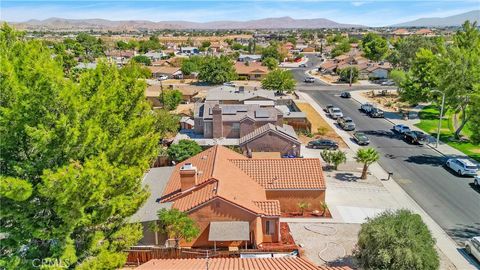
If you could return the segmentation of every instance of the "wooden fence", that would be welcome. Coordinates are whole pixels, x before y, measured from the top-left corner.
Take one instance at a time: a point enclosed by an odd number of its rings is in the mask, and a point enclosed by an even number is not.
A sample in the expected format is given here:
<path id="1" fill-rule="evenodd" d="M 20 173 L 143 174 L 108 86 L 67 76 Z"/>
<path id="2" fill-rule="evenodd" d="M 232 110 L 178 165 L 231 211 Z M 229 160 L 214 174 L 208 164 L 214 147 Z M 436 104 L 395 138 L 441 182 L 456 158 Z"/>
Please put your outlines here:
<path id="1" fill-rule="evenodd" d="M 181 249 L 171 248 L 149 247 L 136 247 L 129 250 L 126 265 L 140 265 L 152 259 L 169 259 L 192 258 L 200 258 L 213 257 L 217 258 L 240 257 L 240 253 L 264 253 L 287 252 L 297 251 L 296 247 L 287 249 L 279 248 L 254 249 L 234 251 L 222 250 L 216 250 L 216 251 L 204 249 Z"/>

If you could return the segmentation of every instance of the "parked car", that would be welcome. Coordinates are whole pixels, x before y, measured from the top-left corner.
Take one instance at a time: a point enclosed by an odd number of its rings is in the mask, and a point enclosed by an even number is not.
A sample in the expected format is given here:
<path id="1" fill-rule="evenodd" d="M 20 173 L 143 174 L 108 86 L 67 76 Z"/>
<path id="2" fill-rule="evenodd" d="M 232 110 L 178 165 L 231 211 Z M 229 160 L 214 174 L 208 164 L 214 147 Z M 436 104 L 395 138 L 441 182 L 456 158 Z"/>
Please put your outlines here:
<path id="1" fill-rule="evenodd" d="M 350 117 L 340 117 L 342 118 L 337 118 L 337 122 L 342 129 L 347 131 L 351 131 L 355 129 L 356 127 L 355 123 L 353 121 Z"/>
<path id="2" fill-rule="evenodd" d="M 368 138 L 365 133 L 361 132 L 355 132 L 353 135 L 353 137 L 356 143 L 360 145 L 368 145 L 370 142 Z"/>
<path id="3" fill-rule="evenodd" d="M 395 85 L 395 82 L 391 80 L 389 80 L 382 82 L 381 85 L 384 86 L 391 86 Z"/>
<path id="4" fill-rule="evenodd" d="M 345 98 L 351 98 L 351 96 L 350 92 L 342 92 L 340 95 L 340 97 Z"/>
<path id="5" fill-rule="evenodd" d="M 311 141 L 306 145 L 310 148 L 317 149 L 323 149 L 334 150 L 338 149 L 338 144 L 334 141 L 326 139 L 316 139 L 318 140 Z"/>
<path id="6" fill-rule="evenodd" d="M 299 67 L 304 68 L 308 67 L 307 66 L 306 64 L 300 64 Z"/>
<path id="7" fill-rule="evenodd" d="M 168 76 L 166 75 L 162 75 L 158 77 L 159 82 L 160 81 L 167 80 L 168 78 Z"/>
<path id="8" fill-rule="evenodd" d="M 371 117 L 374 118 L 383 118 L 384 116 L 384 112 L 381 110 L 377 108 L 371 108 L 373 109 L 369 110 L 367 114 Z"/>
<path id="9" fill-rule="evenodd" d="M 403 134 L 404 136 L 404 140 L 409 143 L 414 144 L 423 144 L 421 145 L 428 143 L 428 136 L 424 133 L 420 131 L 408 131 Z"/>
<path id="10" fill-rule="evenodd" d="M 373 107 L 374 106 L 370 103 L 365 103 L 361 105 L 360 110 L 366 113 L 368 113 Z"/>
<path id="11" fill-rule="evenodd" d="M 335 107 L 331 107 L 333 108 L 330 108 L 328 112 L 329 116 L 333 119 L 336 119 L 340 117 L 343 117 L 343 113 L 342 112 L 339 108 Z"/>
<path id="12" fill-rule="evenodd" d="M 325 108 L 323 109 L 327 114 L 329 112 L 330 108 L 336 107 L 335 106 L 331 104 L 327 104 Z"/>
<path id="13" fill-rule="evenodd" d="M 222 84 L 224 85 L 222 86 L 226 86 L 235 87 L 235 84 L 232 82 L 226 82 Z"/>
<path id="14" fill-rule="evenodd" d="M 465 245 L 465 249 L 467 253 L 471 255 L 475 258 L 480 262 L 480 236 L 476 236 L 466 240 Z"/>
<path id="15" fill-rule="evenodd" d="M 410 131 L 410 128 L 407 126 L 402 124 L 398 124 L 398 125 L 393 126 L 393 131 L 398 133 L 400 134 L 404 134 L 406 132 Z"/>
<path id="16" fill-rule="evenodd" d="M 476 175 L 474 179 L 474 183 L 473 181 L 475 187 L 479 187 L 480 189 L 480 175 Z"/>
<path id="17" fill-rule="evenodd" d="M 449 168 L 451 169 L 459 175 L 463 176 L 465 175 L 476 176 L 478 171 L 478 168 L 476 164 L 475 164 L 471 161 L 467 159 L 455 158 L 450 158 L 452 159 L 448 159 L 445 165 Z"/>
<path id="18" fill-rule="evenodd" d="M 315 82 L 315 78 L 313 77 L 305 77 L 304 82 L 309 83 L 314 83 Z"/>

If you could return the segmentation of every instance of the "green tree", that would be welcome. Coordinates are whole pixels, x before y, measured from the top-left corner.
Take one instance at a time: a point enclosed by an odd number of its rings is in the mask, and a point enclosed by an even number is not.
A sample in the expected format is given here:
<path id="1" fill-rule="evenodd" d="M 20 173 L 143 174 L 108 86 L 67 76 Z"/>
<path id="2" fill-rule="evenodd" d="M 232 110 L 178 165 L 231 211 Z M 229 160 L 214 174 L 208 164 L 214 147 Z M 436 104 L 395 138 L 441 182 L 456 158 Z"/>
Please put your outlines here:
<path id="1" fill-rule="evenodd" d="M 431 51 L 424 49 L 420 49 L 416 56 L 415 60 L 413 62 L 412 66 L 406 76 L 405 80 L 400 85 L 399 93 L 402 99 L 412 104 L 416 104 L 419 102 L 425 102 L 429 100 L 432 90 L 437 89 L 437 60 Z"/>
<path id="2" fill-rule="evenodd" d="M 350 81 L 353 83 L 357 81 L 359 77 L 359 72 L 357 67 L 355 66 L 348 66 L 340 70 L 339 75 L 340 76 L 340 80 L 347 82 L 351 82 Z"/>
<path id="3" fill-rule="evenodd" d="M 279 63 L 278 64 L 278 60 L 272 57 L 268 57 L 262 60 L 262 65 L 267 66 L 269 70 L 273 70 L 277 68 Z"/>
<path id="4" fill-rule="evenodd" d="M 163 138 L 167 137 L 171 137 L 177 133 L 180 127 L 179 122 L 180 124 L 180 117 L 177 115 L 173 114 L 166 110 L 162 109 L 160 110 L 156 110 L 154 111 L 156 115 L 159 120 L 156 124 L 156 128 L 158 131 L 160 137 Z"/>
<path id="5" fill-rule="evenodd" d="M 261 82 L 262 88 L 269 90 L 273 90 L 277 91 L 281 93 L 286 92 L 293 92 L 295 88 L 296 82 L 291 72 L 287 70 L 276 69 L 267 74 L 265 78 Z"/>
<path id="6" fill-rule="evenodd" d="M 173 90 L 165 90 L 160 94 L 160 98 L 164 108 L 167 110 L 172 111 L 170 110 L 175 110 L 181 102 L 183 98 L 181 91 L 180 91 L 176 89 L 171 89 Z"/>
<path id="7" fill-rule="evenodd" d="M 339 150 L 335 151 L 325 150 L 320 153 L 323 160 L 330 165 L 331 164 L 333 165 L 333 169 L 336 170 L 337 170 L 339 165 L 346 162 L 346 153 Z"/>
<path id="8" fill-rule="evenodd" d="M 349 52 L 351 48 L 350 44 L 347 39 L 343 39 L 341 42 L 337 43 L 331 53 L 333 57 L 335 57 L 343 54 Z"/>
<path id="9" fill-rule="evenodd" d="M 365 179 L 367 178 L 368 168 L 371 164 L 379 160 L 380 158 L 379 153 L 373 148 L 362 148 L 357 151 L 356 155 L 355 160 L 360 163 L 363 163 L 363 168 L 362 172 L 361 179 Z"/>
<path id="10" fill-rule="evenodd" d="M 244 50 L 244 46 L 242 44 L 238 43 L 233 43 L 231 47 L 233 50 Z"/>
<path id="11" fill-rule="evenodd" d="M 439 268 L 439 257 L 435 249 L 435 241 L 426 225 L 418 214 L 414 214 L 407 210 L 398 210 L 395 212 L 385 212 L 373 218 L 368 219 L 366 223 L 362 224 L 358 239 L 357 250 L 354 252 L 362 268 L 367 269 L 386 269 L 407 270 L 414 269 L 435 270 Z"/>
<path id="12" fill-rule="evenodd" d="M 33 269 L 32 260 L 62 260 L 81 269 L 103 268 L 114 269 L 122 266 L 126 259 L 125 249 L 137 242 L 141 236 L 141 225 L 127 223 L 127 218 L 137 211 L 149 194 L 140 184 L 143 174 L 157 154 L 159 138 L 157 127 L 159 120 L 144 97 L 146 84 L 132 73 L 122 75 L 116 67 L 100 61 L 96 69 L 88 70 L 81 74 L 77 83 L 64 77 L 62 66 L 50 56 L 52 52 L 37 40 L 26 40 L 24 35 L 5 25 L 0 29 L 0 89 L 0 131 L 2 138 L 0 144 L 1 198 L 0 222 L 4 236 L 0 253 L 0 265 L 13 269 Z"/>
<path id="13" fill-rule="evenodd" d="M 183 60 L 181 64 L 181 70 L 184 75 L 189 75 L 195 72 L 199 72 L 201 66 L 203 61 L 204 57 L 198 56 L 191 56 L 188 58 Z"/>
<path id="14" fill-rule="evenodd" d="M 387 60 L 394 66 L 404 70 L 408 70 L 411 67 L 417 53 L 421 48 L 430 50 L 434 53 L 437 53 L 443 42 L 443 38 L 434 37 L 436 38 L 414 35 L 403 38 L 401 38 L 393 42 L 393 48 L 392 52 L 388 55 Z"/>
<path id="15" fill-rule="evenodd" d="M 310 203 L 306 202 L 299 202 L 297 205 L 300 210 L 302 215 L 304 214 L 305 210 L 306 210 L 310 207 Z"/>
<path id="16" fill-rule="evenodd" d="M 200 67 L 199 74 L 199 79 L 208 83 L 213 84 L 219 84 L 230 81 L 236 79 L 237 75 L 234 68 L 232 60 L 228 57 L 223 55 L 219 57 L 210 56 L 204 58 Z"/>
<path id="17" fill-rule="evenodd" d="M 188 242 L 191 241 L 200 234 L 200 230 L 198 226 L 193 219 L 192 219 L 185 213 L 177 209 L 173 208 L 174 209 L 163 209 L 159 210 L 157 214 L 159 219 L 158 224 L 153 226 L 154 231 L 158 231 L 167 234 L 170 239 L 175 239 L 177 248 L 179 245 L 179 241 L 183 239 Z"/>
<path id="18" fill-rule="evenodd" d="M 406 78 L 406 74 L 403 70 L 399 69 L 394 69 L 390 71 L 389 76 L 390 79 L 395 82 L 396 85 L 399 86 L 403 84 L 405 82 Z"/>
<path id="19" fill-rule="evenodd" d="M 142 55 L 137 55 L 132 58 L 132 60 L 138 63 L 141 63 L 147 66 L 150 66 L 151 64 L 151 59 L 149 57 Z"/>
<path id="20" fill-rule="evenodd" d="M 453 43 L 444 50 L 438 55 L 436 55 L 437 73 L 437 85 L 439 90 L 445 93 L 447 106 L 453 109 L 460 117 L 460 123 L 455 131 L 455 137 L 459 138 L 461 132 L 467 123 L 472 119 L 478 119 L 478 117 L 474 117 L 474 111 L 480 104 L 475 96 L 479 96 L 480 74 L 480 32 L 477 26 L 476 22 L 472 24 L 466 21 L 458 32 L 453 37 Z M 480 122 L 474 122 L 473 125 L 478 125 Z"/>
<path id="21" fill-rule="evenodd" d="M 170 159 L 176 162 L 181 162 L 201 152 L 202 150 L 198 143 L 192 140 L 182 139 L 177 144 L 173 144 L 168 148 L 167 153 Z"/>
<path id="22" fill-rule="evenodd" d="M 368 33 L 362 40 L 362 46 L 364 53 L 365 56 L 369 59 L 376 61 L 382 60 L 386 55 L 388 51 L 388 44 L 385 38 L 381 37 L 374 33 Z"/>
<path id="23" fill-rule="evenodd" d="M 276 43 L 274 43 L 262 49 L 262 59 L 268 58 L 270 57 L 276 59 L 280 62 L 284 61 L 285 55 L 282 54 L 279 49 L 279 45 Z"/>

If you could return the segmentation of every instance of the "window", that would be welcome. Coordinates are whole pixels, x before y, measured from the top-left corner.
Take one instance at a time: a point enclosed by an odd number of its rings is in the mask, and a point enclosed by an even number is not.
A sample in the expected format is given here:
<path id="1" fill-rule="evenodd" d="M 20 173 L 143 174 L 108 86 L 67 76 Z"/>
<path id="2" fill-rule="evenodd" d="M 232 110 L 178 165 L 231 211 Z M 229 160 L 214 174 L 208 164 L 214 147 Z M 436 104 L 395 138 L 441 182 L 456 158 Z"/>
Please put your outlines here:
<path id="1" fill-rule="evenodd" d="M 273 235 L 275 232 L 275 221 L 273 221 L 267 220 L 266 223 L 266 234 L 269 235 Z"/>
<path id="2" fill-rule="evenodd" d="M 240 123 L 233 123 L 232 125 L 232 129 L 235 130 L 239 130 L 240 128 Z"/>

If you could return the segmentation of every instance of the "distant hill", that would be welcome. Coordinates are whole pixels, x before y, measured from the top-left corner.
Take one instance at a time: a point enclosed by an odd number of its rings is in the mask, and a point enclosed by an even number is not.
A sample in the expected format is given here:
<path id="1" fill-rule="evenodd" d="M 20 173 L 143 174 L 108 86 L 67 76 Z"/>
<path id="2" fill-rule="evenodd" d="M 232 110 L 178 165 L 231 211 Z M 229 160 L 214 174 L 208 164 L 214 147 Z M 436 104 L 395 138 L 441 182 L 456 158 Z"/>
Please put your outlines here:
<path id="1" fill-rule="evenodd" d="M 215 21 L 202 23 L 183 21 L 165 21 L 155 22 L 143 20 L 117 21 L 113 21 L 101 19 L 74 19 L 52 18 L 44 20 L 31 20 L 19 23 L 11 23 L 20 28 L 32 30 L 39 30 L 43 29 L 54 30 L 143 30 L 170 29 L 267 29 L 293 29 L 332 28 L 341 28 L 364 27 L 360 25 L 346 24 L 339 23 L 326 19 L 321 18 L 315 19 L 295 19 L 288 17 L 280 17 L 278 18 L 268 18 L 256 20 L 242 21 Z"/>
<path id="2" fill-rule="evenodd" d="M 440 27 L 455 26 L 459 26 L 463 24 L 465 20 L 470 20 L 471 22 L 476 21 L 480 23 L 480 10 L 474 10 L 472 11 L 447 17 L 439 18 L 441 17 L 422 18 L 408 22 L 400 23 L 401 24 L 391 25 L 394 27 Z"/>

